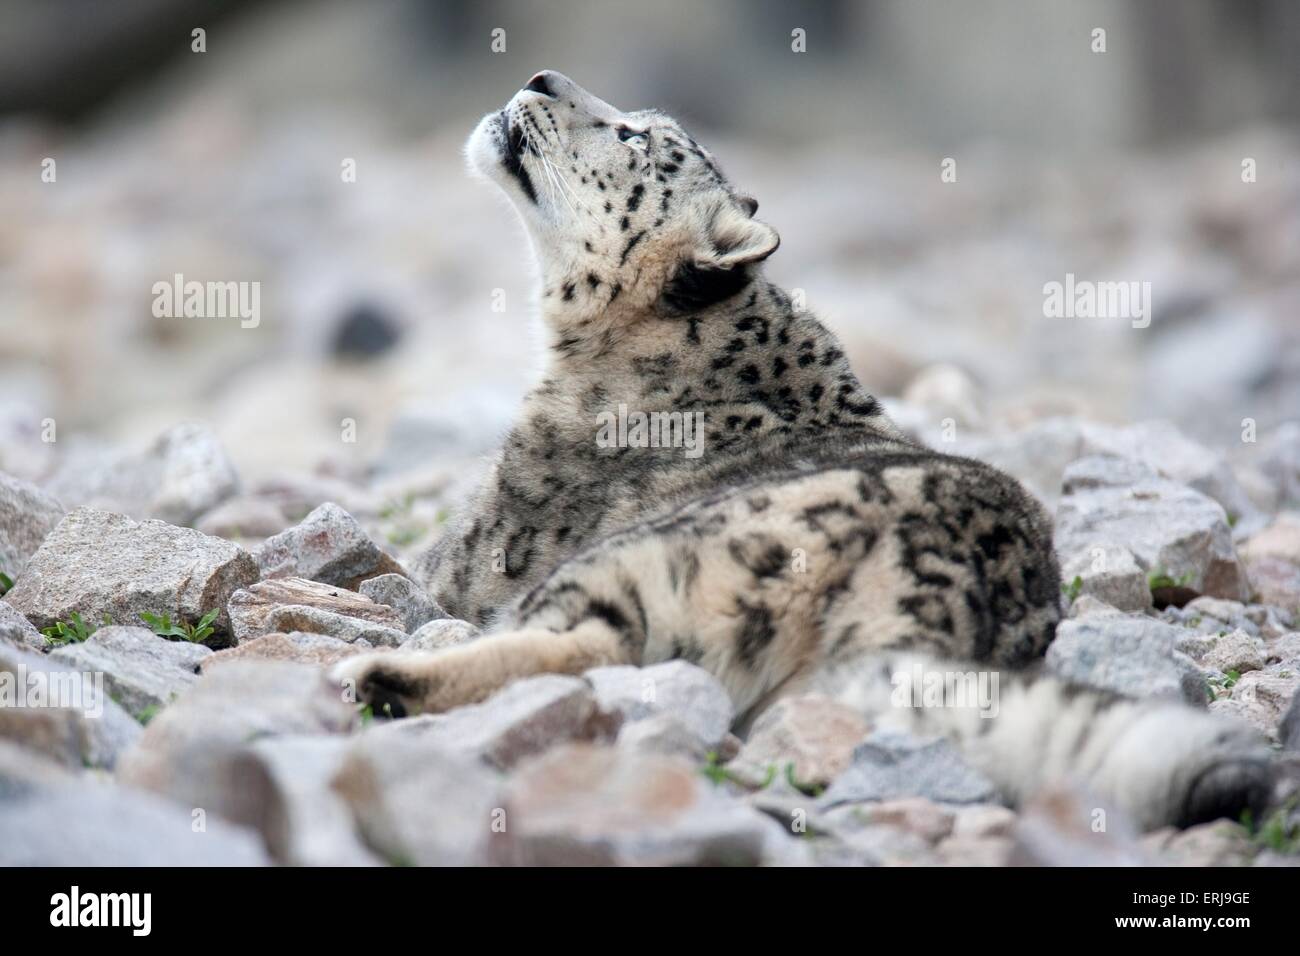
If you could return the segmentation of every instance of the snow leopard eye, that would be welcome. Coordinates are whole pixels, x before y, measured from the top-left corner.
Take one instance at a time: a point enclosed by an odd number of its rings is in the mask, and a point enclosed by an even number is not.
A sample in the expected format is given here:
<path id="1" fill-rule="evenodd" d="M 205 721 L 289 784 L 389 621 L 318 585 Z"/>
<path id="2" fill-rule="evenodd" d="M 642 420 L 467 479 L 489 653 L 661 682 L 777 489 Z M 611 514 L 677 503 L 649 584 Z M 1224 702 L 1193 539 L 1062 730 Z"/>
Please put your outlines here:
<path id="1" fill-rule="evenodd" d="M 624 127 L 618 130 L 619 139 L 626 144 L 637 149 L 643 150 L 647 147 L 649 139 L 648 134 L 640 132 Z"/>

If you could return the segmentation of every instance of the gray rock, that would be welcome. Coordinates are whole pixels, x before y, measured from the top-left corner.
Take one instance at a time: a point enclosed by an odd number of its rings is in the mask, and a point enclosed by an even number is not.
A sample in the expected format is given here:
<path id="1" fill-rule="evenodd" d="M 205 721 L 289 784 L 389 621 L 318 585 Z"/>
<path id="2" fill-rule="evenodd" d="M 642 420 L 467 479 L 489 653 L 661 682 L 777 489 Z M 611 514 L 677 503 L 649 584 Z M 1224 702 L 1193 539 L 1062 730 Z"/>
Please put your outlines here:
<path id="1" fill-rule="evenodd" d="M 66 786 L 6 804 L 0 819 L 0 866 L 124 867 L 129 866 L 262 866 L 270 862 L 255 831 L 230 825 L 213 816 L 197 817 L 193 810 L 151 795 L 109 785 Z"/>
<path id="2" fill-rule="evenodd" d="M 239 643 L 273 633 L 305 632 L 327 635 L 350 643 L 365 641 L 372 645 L 397 646 L 407 638 L 396 610 L 386 605 L 377 604 L 361 594 L 340 587 L 297 578 L 286 578 L 259 582 L 246 589 L 237 592 L 229 599 L 228 608 L 235 640 Z"/>
<path id="3" fill-rule="evenodd" d="M 1280 507 L 1300 508 L 1300 421 L 1292 421 L 1281 424 L 1260 442 L 1256 459 L 1256 467 L 1272 482 L 1277 494 L 1277 502 Z"/>
<path id="4" fill-rule="evenodd" d="M 207 809 L 230 821 L 258 829 L 268 850 L 277 863 L 295 866 L 369 866 L 380 862 L 364 845 L 356 830 L 350 806 L 332 786 L 350 751 L 352 738 L 340 735 L 317 736 L 287 735 L 255 740 L 242 750 L 225 752 L 225 765 L 209 775 L 217 786 L 208 794 Z"/>
<path id="5" fill-rule="evenodd" d="M 794 779 L 807 786 L 826 786 L 851 764 L 857 747 L 868 735 L 871 726 L 856 709 L 832 699 L 816 695 L 805 695 L 780 699 L 757 718 L 741 751 L 727 769 L 749 782 L 762 782 L 774 769 L 780 776 L 791 766 Z"/>
<path id="6" fill-rule="evenodd" d="M 1260 522 L 1262 517 L 1239 483 L 1226 459 L 1185 436 L 1172 424 L 1162 421 L 1148 421 L 1122 427 L 1089 424 L 1083 430 L 1081 457 L 1101 455 L 1130 459 L 1143 463 L 1161 476 L 1194 489 L 1219 503 L 1228 515 L 1232 516 L 1236 527 L 1243 529 Z"/>
<path id="7" fill-rule="evenodd" d="M 277 503 L 271 500 L 254 496 L 238 496 L 229 498 L 196 519 L 194 527 L 203 533 L 232 540 L 261 540 L 282 532 L 293 523 L 284 513 Z"/>
<path id="8" fill-rule="evenodd" d="M 14 581 L 20 578 L 28 560 L 63 516 L 64 510 L 59 502 L 33 485 L 0 472 L 0 571 Z"/>
<path id="9" fill-rule="evenodd" d="M 50 662 L 78 671 L 103 673 L 107 690 L 129 713 L 138 718 L 165 705 L 195 682 L 199 664 L 213 652 L 202 644 L 167 640 L 142 627 L 109 626 L 96 630 L 86 642 L 68 644 L 49 653 Z"/>
<path id="10" fill-rule="evenodd" d="M 1098 547 L 1062 560 L 1061 571 L 1063 581 L 1072 588 L 1077 578 L 1079 594 L 1093 597 L 1116 609 L 1127 611 L 1138 611 L 1152 608 L 1152 595 L 1147 576 L 1132 553 L 1125 548 Z"/>
<path id="11" fill-rule="evenodd" d="M 1052 788 L 1037 793 L 1023 807 L 1014 832 L 1014 843 L 1008 863 L 1017 866 L 1124 866 L 1149 865 L 1153 862 L 1139 841 L 1137 828 L 1121 811 L 1075 789 Z"/>
<path id="12" fill-rule="evenodd" d="M 729 731 L 733 715 L 733 708 L 729 697 L 718 681 L 705 670 L 684 661 L 671 661 L 640 668 L 625 666 L 598 668 L 585 672 L 584 677 L 593 689 L 599 709 L 620 714 L 625 726 L 663 713 L 671 713 L 681 721 L 712 750 Z"/>
<path id="13" fill-rule="evenodd" d="M 1264 604 L 1300 609 L 1300 513 L 1286 512 L 1277 516 L 1272 524 L 1250 538 L 1242 547 L 1240 553 L 1248 572 L 1254 596 Z"/>
<path id="14" fill-rule="evenodd" d="M 76 779 L 76 773 L 65 766 L 46 757 L 29 748 L 8 740 L 0 739 L 0 806 L 4 806 L 7 802 L 45 792 L 72 782 Z"/>
<path id="15" fill-rule="evenodd" d="M 347 657 L 369 652 L 375 649 L 368 641 L 360 640 L 351 643 L 326 635 L 302 632 L 274 633 L 248 639 L 234 647 L 221 650 L 200 662 L 200 668 L 203 672 L 231 661 L 255 659 L 262 660 L 279 660 L 328 667 Z"/>
<path id="16" fill-rule="evenodd" d="M 781 861 L 794 840 L 778 824 L 762 813 L 715 788 L 689 763 L 681 759 L 620 748 L 575 744 L 560 748 L 520 768 L 508 781 L 503 812 L 511 840 L 492 844 L 493 862 L 523 865 L 751 865 Z"/>
<path id="17" fill-rule="evenodd" d="M 512 854 L 499 844 L 513 840 L 514 824 L 502 806 L 500 777 L 482 762 L 464 753 L 447 750 L 429 736 L 381 733 L 374 728 L 354 740 L 333 780 L 333 789 L 345 800 L 366 843 L 388 862 L 401 865 L 442 866 L 480 865 L 489 862 L 493 850 L 508 859 Z"/>
<path id="18" fill-rule="evenodd" d="M 1222 506 L 1198 492 L 1163 478 L 1149 477 L 1119 487 L 1089 485 L 1064 494 L 1057 511 L 1055 545 L 1063 564 L 1100 547 L 1109 551 L 1127 548 L 1147 575 L 1162 574 L 1181 582 L 1196 593 L 1237 600 L 1249 600 L 1249 586 L 1233 545 L 1232 535 Z M 1107 462 L 1085 459 L 1066 470 L 1065 485 L 1069 489 L 1074 471 L 1088 472 Z"/>
<path id="19" fill-rule="evenodd" d="M 1293 695 L 1290 705 L 1278 726 L 1278 738 L 1285 750 L 1300 752 L 1300 691 Z"/>
<path id="20" fill-rule="evenodd" d="M 624 725 L 620 731 L 617 740 L 618 745 L 640 752 L 679 756 L 701 763 L 706 761 L 710 753 L 718 754 L 716 750 L 700 736 L 696 729 L 675 714 L 662 713 Z"/>
<path id="21" fill-rule="evenodd" d="M 1253 636 L 1241 628 L 1182 640 L 1177 647 L 1202 667 L 1215 672 L 1226 674 L 1230 672 L 1244 673 L 1262 668 L 1266 665 L 1267 653 L 1265 643 L 1261 638 Z"/>
<path id="22" fill-rule="evenodd" d="M 27 652 L 13 645 L 0 644 L 0 737 L 42 754 L 68 768 L 96 767 L 113 768 L 121 755 L 143 734 L 139 723 L 109 696 L 104 680 L 59 666 L 44 655 Z"/>
<path id="23" fill-rule="evenodd" d="M 1240 866 L 1249 865 L 1256 852 L 1246 829 L 1234 821 L 1223 819 L 1180 830 L 1170 827 L 1147 834 L 1140 842 L 1144 853 L 1156 857 L 1157 864 L 1167 866 L 1206 867 Z"/>
<path id="24" fill-rule="evenodd" d="M 365 580 L 385 574 L 407 575 L 401 566 L 374 543 L 351 515 L 334 503 L 325 503 L 313 510 L 301 523 L 270 538 L 257 550 L 256 557 L 265 579 L 296 577 L 354 590 Z"/>
<path id="25" fill-rule="evenodd" d="M 26 649 L 39 652 L 48 648 L 48 642 L 42 634 L 20 613 L 5 601 L 0 600 L 0 641 L 5 641 Z"/>
<path id="26" fill-rule="evenodd" d="M 996 798 L 996 789 L 988 779 L 965 763 L 953 746 L 943 739 L 920 739 L 904 733 L 889 731 L 874 731 L 855 749 L 851 763 L 834 781 L 818 802 L 820 809 L 827 810 L 842 804 L 916 796 L 922 796 L 937 802 L 959 804 L 993 802 Z"/>
<path id="27" fill-rule="evenodd" d="M 402 622 L 402 629 L 413 635 L 423 624 L 436 619 L 449 619 L 449 615 L 428 594 L 422 586 L 401 574 L 384 574 L 362 582 L 358 591 L 378 604 L 390 606 L 395 610 Z"/>
<path id="28" fill-rule="evenodd" d="M 65 504 L 122 513 L 138 519 L 155 518 L 177 525 L 187 525 L 239 490 L 238 476 L 232 463 L 214 432 L 202 424 L 183 424 L 166 431 L 144 452 L 115 452 L 98 449 L 79 455 L 70 455 L 49 482 L 48 489 Z"/>
<path id="29" fill-rule="evenodd" d="M 210 670 L 190 689 L 150 722 L 139 742 L 121 759 L 117 777 L 124 783 L 167 795 L 190 807 L 214 806 L 230 788 L 226 778 L 230 761 L 253 740 L 280 735 L 346 733 L 357 724 L 357 708 L 323 677 L 320 669 L 287 661 L 232 661 Z"/>
<path id="30" fill-rule="evenodd" d="M 1177 649 L 1185 634 L 1181 629 L 1141 615 L 1096 615 L 1062 622 L 1046 656 L 1047 671 L 1067 682 L 1135 698 L 1172 698 L 1203 706 L 1206 701 L 1205 679 L 1193 661 Z"/>
<path id="31" fill-rule="evenodd" d="M 469 622 L 452 618 L 431 620 L 417 629 L 403 645 L 403 650 L 437 650 L 470 642 L 481 636 L 483 631 Z"/>
<path id="32" fill-rule="evenodd" d="M 602 710 L 590 686 L 581 678 L 559 675 L 541 675 L 512 683 L 482 703 L 455 709 L 442 714 L 422 716 L 385 723 L 369 731 L 373 736 L 416 736 L 443 749 L 472 754 L 501 769 L 513 768 L 522 760 L 568 741 L 606 741 L 615 738 L 621 722 L 620 715 Z"/>
<path id="33" fill-rule="evenodd" d="M 78 612 L 86 622 L 98 622 L 107 614 L 116 623 L 137 622 L 144 611 L 194 623 L 210 610 L 220 611 L 209 644 L 218 645 L 229 638 L 230 621 L 225 608 L 231 593 L 256 581 L 259 572 L 250 554 L 228 542 L 154 520 L 138 522 L 123 516 L 81 507 L 67 515 L 51 532 L 6 600 L 41 630 Z"/>
<path id="34" fill-rule="evenodd" d="M 1271 740 L 1277 740 L 1285 716 L 1295 696 L 1300 690 L 1300 661 L 1292 659 L 1243 674 L 1229 687 L 1217 684 L 1214 689 L 1216 697 L 1208 706 L 1212 713 L 1234 716 L 1249 723 Z"/>

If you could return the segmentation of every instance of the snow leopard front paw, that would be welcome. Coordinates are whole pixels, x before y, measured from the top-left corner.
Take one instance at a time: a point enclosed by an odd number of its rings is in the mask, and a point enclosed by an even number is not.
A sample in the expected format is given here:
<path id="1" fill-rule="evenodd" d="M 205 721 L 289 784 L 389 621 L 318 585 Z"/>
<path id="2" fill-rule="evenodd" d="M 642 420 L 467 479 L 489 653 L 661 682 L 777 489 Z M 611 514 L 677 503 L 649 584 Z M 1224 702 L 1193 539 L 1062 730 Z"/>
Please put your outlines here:
<path id="1" fill-rule="evenodd" d="M 434 659 L 442 655 L 435 652 L 406 652 L 399 651 L 358 655 L 342 660 L 330 670 L 329 679 L 357 704 L 369 706 L 374 714 L 397 718 L 437 709 L 431 704 L 438 684 Z"/>

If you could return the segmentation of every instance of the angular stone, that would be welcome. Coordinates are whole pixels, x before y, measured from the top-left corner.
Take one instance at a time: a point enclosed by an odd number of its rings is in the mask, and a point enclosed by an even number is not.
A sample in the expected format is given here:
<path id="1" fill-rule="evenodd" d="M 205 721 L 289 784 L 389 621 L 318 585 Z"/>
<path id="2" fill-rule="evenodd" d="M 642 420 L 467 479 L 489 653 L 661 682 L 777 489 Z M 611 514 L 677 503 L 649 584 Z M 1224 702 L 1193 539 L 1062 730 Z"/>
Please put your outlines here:
<path id="1" fill-rule="evenodd" d="M 96 630 L 86 642 L 65 645 L 49 653 L 50 662 L 78 671 L 103 673 L 106 687 L 110 695 L 137 719 L 167 704 L 195 682 L 199 664 L 213 652 L 201 644 L 163 639 L 145 628 L 110 626 Z"/>
<path id="2" fill-rule="evenodd" d="M 1230 672 L 1244 673 L 1262 668 L 1266 665 L 1267 653 L 1265 643 L 1261 638 L 1252 636 L 1242 629 L 1181 641 L 1179 648 L 1203 668 L 1226 674 Z"/>
<path id="3" fill-rule="evenodd" d="M 211 610 L 218 610 L 214 635 L 205 642 L 216 647 L 229 639 L 230 620 L 225 609 L 231 593 L 256 581 L 259 569 L 249 554 L 231 543 L 155 520 L 137 522 L 122 515 L 80 508 L 67 515 L 51 532 L 6 600 L 41 630 L 78 612 L 87 623 L 99 623 L 105 614 L 118 624 L 135 624 L 145 612 L 194 623 Z"/>
<path id="4" fill-rule="evenodd" d="M 1046 667 L 1049 672 L 1067 682 L 1135 698 L 1163 698 L 1178 699 L 1203 706 L 1207 700 L 1204 677 L 1191 659 L 1176 649 L 1187 634 L 1182 629 L 1142 615 L 1093 615 L 1061 622 L 1046 655 Z"/>
<path id="5" fill-rule="evenodd" d="M 1257 510 L 1238 482 L 1227 460 L 1222 456 L 1188 438 L 1168 421 L 1146 421 L 1122 427 L 1089 424 L 1083 430 L 1081 457 L 1098 455 L 1115 456 L 1139 461 L 1162 476 L 1180 484 L 1186 485 L 1218 502 L 1237 524 L 1253 517 Z"/>
<path id="6" fill-rule="evenodd" d="M 386 574 L 407 574 L 400 565 L 374 543 L 350 514 L 333 503 L 325 503 L 313 510 L 301 523 L 270 538 L 257 550 L 256 557 L 264 578 L 302 578 L 355 591 L 364 580 Z"/>
<path id="7" fill-rule="evenodd" d="M 1256 851 L 1246 830 L 1237 823 L 1224 819 L 1198 825 L 1182 830 L 1167 828 L 1147 834 L 1141 841 L 1144 850 L 1157 858 L 1158 864 L 1169 866 L 1212 867 L 1249 865 Z"/>
<path id="8" fill-rule="evenodd" d="M 431 620 L 422 626 L 403 643 L 403 650 L 437 650 L 470 642 L 481 636 L 483 631 L 469 622 L 452 618 Z"/>
<path id="9" fill-rule="evenodd" d="M 625 726 L 665 713 L 672 713 L 712 750 L 728 732 L 733 716 L 733 708 L 729 697 L 718 681 L 705 670 L 684 661 L 671 661 L 640 668 L 625 666 L 597 668 L 586 672 L 583 676 L 593 689 L 600 709 L 620 714 Z"/>
<path id="10" fill-rule="evenodd" d="M 924 837 L 893 824 L 868 822 L 865 805 L 853 804 L 836 807 L 826 812 L 818 821 L 829 837 L 816 849 L 816 860 L 819 865 L 842 866 L 911 866 L 934 865 L 937 861 L 933 845 Z"/>
<path id="11" fill-rule="evenodd" d="M 1300 663 L 1293 660 L 1243 674 L 1235 682 L 1231 688 L 1217 691 L 1216 699 L 1209 704 L 1212 713 L 1234 716 L 1246 721 L 1273 740 L 1277 739 L 1282 722 L 1300 686 Z"/>
<path id="12" fill-rule="evenodd" d="M 1146 477 L 1122 486 L 1072 487 L 1072 474 L 1092 468 L 1098 463 L 1086 458 L 1066 469 L 1064 493 L 1057 511 L 1055 545 L 1062 562 L 1077 560 L 1078 555 L 1091 554 L 1094 548 L 1129 550 L 1145 573 L 1167 575 L 1196 593 L 1236 600 L 1248 600 L 1249 589 L 1245 574 L 1237 557 L 1225 513 L 1218 503 L 1194 490 L 1159 477 Z"/>
<path id="13" fill-rule="evenodd" d="M 1079 585 L 1079 594 L 1093 597 L 1116 609 L 1127 611 L 1142 611 L 1152 607 L 1152 595 L 1146 572 L 1139 565 L 1133 554 L 1125 548 L 1098 547 L 1064 560 L 1061 566 L 1062 580 L 1072 589 L 1077 578 Z"/>
<path id="14" fill-rule="evenodd" d="M 392 864 L 427 866 L 467 866 L 487 863 L 493 851 L 508 859 L 513 854 L 501 844 L 514 840 L 515 822 L 504 809 L 499 776 L 484 763 L 467 754 L 448 750 L 430 737 L 385 733 L 375 726 L 354 740 L 333 780 L 333 788 L 348 804 L 363 838 L 372 850 Z"/>
<path id="15" fill-rule="evenodd" d="M 349 732 L 358 722 L 357 707 L 330 685 L 319 669 L 283 661 L 231 661 L 208 672 L 190 689 L 151 721 L 137 745 L 124 756 L 117 770 L 121 782 L 167 795 L 191 807 L 204 807 L 227 789 L 222 775 L 232 756 L 258 738 L 292 734 L 336 734 Z"/>
<path id="16" fill-rule="evenodd" d="M 1051 788 L 1036 794 L 1023 807 L 1014 832 L 1014 845 L 1007 864 L 1017 866 L 1120 866 L 1149 865 L 1153 862 L 1140 844 L 1136 827 L 1122 813 L 1077 790 Z"/>
<path id="17" fill-rule="evenodd" d="M 712 746 L 701 737 L 695 728 L 674 714 L 662 713 L 623 725 L 616 740 L 620 747 L 626 747 L 636 751 L 679 756 L 699 762 L 705 761 L 710 753 L 717 753 Z"/>
<path id="18" fill-rule="evenodd" d="M 367 641 L 361 640 L 351 643 L 325 635 L 303 632 L 267 634 L 244 641 L 234 647 L 221 650 L 200 662 L 200 670 L 204 672 L 230 661 L 251 659 L 278 660 L 328 667 L 347 657 L 376 650 Z"/>
<path id="19" fill-rule="evenodd" d="M 948 741 L 940 739 L 920 739 L 904 733 L 889 731 L 874 731 L 855 749 L 851 765 L 838 775 L 818 803 L 819 808 L 828 809 L 844 804 L 913 796 L 921 796 L 937 802 L 957 804 L 986 803 L 995 800 L 997 790 L 990 781 L 967 764 Z"/>
<path id="20" fill-rule="evenodd" d="M 105 682 L 58 665 L 45 656 L 28 652 L 13 645 L 0 645 L 0 737 L 38 752 L 68 768 L 96 767 L 113 768 L 121 756 L 143 733 L 139 723 L 109 696 Z"/>
<path id="21" fill-rule="evenodd" d="M 770 859 L 792 840 L 774 820 L 713 788 L 692 764 L 675 758 L 611 747 L 578 744 L 562 747 L 521 767 L 508 781 L 504 804 L 511 840 L 492 845 L 494 862 L 527 865 L 757 865 Z"/>
<path id="22" fill-rule="evenodd" d="M 1247 569 L 1255 599 L 1263 603 L 1288 608 L 1300 608 L 1300 513 L 1288 512 L 1277 516 L 1271 524 L 1244 543 L 1240 550 L 1241 558 Z"/>
<path id="23" fill-rule="evenodd" d="M 40 793 L 70 783 L 76 779 L 76 773 L 67 767 L 48 758 L 35 750 L 5 739 L 0 739 L 0 807 L 8 802 Z"/>
<path id="24" fill-rule="evenodd" d="M 974 837 L 955 835 L 938 843 L 935 849 L 938 861 L 941 865 L 957 867 L 999 867 L 1006 866 L 1013 851 L 1014 844 L 1011 838 L 1006 836 Z"/>
<path id="25" fill-rule="evenodd" d="M 272 633 L 307 632 L 327 635 L 351 643 L 362 639 L 373 645 L 397 646 L 406 638 L 398 613 L 386 605 L 377 604 L 361 594 L 335 586 L 297 578 L 285 578 L 259 582 L 234 594 L 227 603 L 234 636 L 238 643 Z"/>
<path id="26" fill-rule="evenodd" d="M 279 533 L 293 524 L 274 501 L 253 496 L 237 496 L 228 499 L 202 515 L 195 521 L 194 527 L 203 533 L 232 540 L 263 540 Z"/>
<path id="27" fill-rule="evenodd" d="M 1289 751 L 1300 752 L 1300 691 L 1292 696 L 1291 702 L 1278 727 L 1278 738 L 1284 749 Z"/>
<path id="28" fill-rule="evenodd" d="M 427 593 L 423 587 L 401 574 L 383 574 L 360 583 L 359 592 L 378 604 L 389 606 L 395 610 L 402 623 L 402 629 L 413 635 L 423 625 L 435 619 L 449 619 L 448 615 Z"/>
<path id="29" fill-rule="evenodd" d="M 15 581 L 21 577 L 28 560 L 63 516 L 64 510 L 59 502 L 33 485 L 4 473 L 0 473 L 0 571 Z"/>
<path id="30" fill-rule="evenodd" d="M 909 797 L 863 804 L 857 806 L 864 822 L 870 824 L 886 824 L 896 826 L 933 844 L 950 836 L 954 830 L 956 814 L 953 808 L 944 806 L 922 797 Z"/>
<path id="31" fill-rule="evenodd" d="M 256 740 L 243 749 L 229 754 L 225 768 L 210 774 L 218 788 L 210 794 L 207 810 L 259 831 L 269 852 L 278 863 L 294 866 L 370 866 L 379 862 L 357 835 L 351 808 L 332 785 L 350 753 L 352 739 L 341 735 L 316 736 L 286 735 Z"/>
<path id="32" fill-rule="evenodd" d="M 196 830 L 191 809 L 147 794 L 112 785 L 69 785 L 7 804 L 0 816 L 0 865 L 81 867 L 262 866 L 270 862 L 256 833 L 209 815 L 202 830 Z"/>
<path id="33" fill-rule="evenodd" d="M 156 518 L 175 525 L 188 526 L 199 516 L 238 491 L 238 476 L 216 433 L 202 424 L 183 424 L 166 431 L 145 452 L 96 451 L 69 457 L 49 482 L 49 490 L 65 504 L 125 514 L 137 519 Z"/>
<path id="34" fill-rule="evenodd" d="M 5 601 L 0 600 L 0 641 L 5 641 L 28 650 L 39 652 L 46 650 L 50 644 L 41 633 L 20 613 Z"/>
<path id="35" fill-rule="evenodd" d="M 728 768 L 733 773 L 748 781 L 757 783 L 767 778 L 772 769 L 782 775 L 793 764 L 793 776 L 801 785 L 826 787 L 851 764 L 856 747 L 868 736 L 871 727 L 856 709 L 817 694 L 780 699 L 757 719 L 742 750 Z"/>
<path id="36" fill-rule="evenodd" d="M 514 682 L 484 702 L 438 714 L 393 721 L 372 729 L 370 734 L 418 737 L 446 750 L 472 754 L 499 768 L 510 769 L 524 759 L 569 741 L 609 741 L 617 735 L 621 719 L 617 712 L 609 713 L 602 710 L 590 686 L 581 678 L 559 675 L 542 675 Z"/>
<path id="37" fill-rule="evenodd" d="M 983 838 L 998 837 L 1008 837 L 1012 835 L 1017 819 L 1016 813 L 1004 806 L 996 804 L 957 807 L 952 832 L 955 837 Z"/>

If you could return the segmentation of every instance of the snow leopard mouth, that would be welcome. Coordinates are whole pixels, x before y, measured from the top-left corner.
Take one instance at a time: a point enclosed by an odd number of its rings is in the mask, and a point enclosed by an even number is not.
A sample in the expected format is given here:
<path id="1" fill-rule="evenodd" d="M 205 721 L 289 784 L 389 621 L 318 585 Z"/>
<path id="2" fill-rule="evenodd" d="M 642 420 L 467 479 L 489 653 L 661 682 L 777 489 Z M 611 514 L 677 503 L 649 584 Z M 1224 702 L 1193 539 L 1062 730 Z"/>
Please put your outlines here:
<path id="1" fill-rule="evenodd" d="M 519 184 L 522 191 L 535 205 L 539 201 L 530 175 L 523 165 L 523 155 L 528 149 L 522 127 L 511 123 L 504 109 L 499 115 L 501 143 L 502 164 L 506 170 Z"/>

